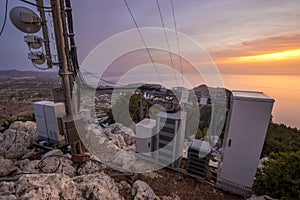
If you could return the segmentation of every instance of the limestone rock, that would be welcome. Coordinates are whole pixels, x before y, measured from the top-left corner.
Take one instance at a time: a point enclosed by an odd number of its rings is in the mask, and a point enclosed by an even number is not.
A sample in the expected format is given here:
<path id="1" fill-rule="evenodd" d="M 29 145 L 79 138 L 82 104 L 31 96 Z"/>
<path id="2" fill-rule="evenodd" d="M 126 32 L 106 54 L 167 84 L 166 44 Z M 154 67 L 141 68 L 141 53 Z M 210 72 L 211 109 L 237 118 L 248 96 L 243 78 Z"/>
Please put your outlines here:
<path id="1" fill-rule="evenodd" d="M 81 165 L 77 171 L 79 175 L 85 175 L 101 171 L 103 166 L 98 163 L 92 161 L 88 161 L 82 164 Z"/>
<path id="2" fill-rule="evenodd" d="M 35 160 L 31 161 L 27 159 L 21 161 L 19 161 L 17 165 L 19 165 L 19 169 L 20 168 L 22 172 L 35 173 L 40 173 L 38 166 L 39 160 Z"/>
<path id="3" fill-rule="evenodd" d="M 0 196 L 0 200 L 17 200 L 17 197 L 14 195 L 9 195 L 5 196 Z"/>
<path id="4" fill-rule="evenodd" d="M 135 181 L 132 187 L 132 196 L 134 196 L 134 200 L 142 200 L 146 199 L 151 200 L 157 200 L 159 199 L 155 194 L 151 187 L 146 183 L 140 180 L 136 180 L 138 181 Z"/>
<path id="5" fill-rule="evenodd" d="M 0 172 L 6 171 L 7 170 L 14 166 L 14 164 L 12 160 L 3 158 L 0 154 Z"/>
<path id="6" fill-rule="evenodd" d="M 125 181 L 120 181 L 122 182 L 118 183 L 118 185 L 117 185 L 120 191 L 121 190 L 129 190 L 127 189 L 131 190 L 131 185 Z"/>
<path id="7" fill-rule="evenodd" d="M 35 174 L 31 175 L 24 175 L 15 183 L 16 189 L 16 194 L 19 199 L 78 199 L 81 195 L 80 191 L 77 189 L 76 184 L 72 179 L 67 176 L 63 174 Z"/>
<path id="8" fill-rule="evenodd" d="M 38 140 L 38 136 L 36 128 L 36 124 L 37 123 L 28 121 L 26 122 L 21 122 L 17 121 L 13 123 L 12 123 L 9 129 L 5 130 L 0 141 L 0 155 L 2 155 L 7 158 L 19 158 L 29 152 L 28 148 L 32 148 L 32 142 L 36 141 Z"/>
<path id="9" fill-rule="evenodd" d="M 45 159 L 46 157 L 53 156 L 63 156 L 63 152 L 62 151 L 58 149 L 55 149 L 46 153 L 42 156 L 42 159 Z"/>
<path id="10" fill-rule="evenodd" d="M 49 157 L 43 157 L 45 158 L 41 160 L 39 164 L 40 167 L 44 173 L 64 173 L 64 174 L 69 176 L 70 177 L 74 177 L 76 174 L 76 170 L 74 166 L 73 165 L 73 161 L 67 156 L 55 155 L 54 153 L 51 157 L 51 154 L 47 156 Z"/>
<path id="11" fill-rule="evenodd" d="M 114 143 L 118 148 L 122 149 L 126 147 L 126 144 L 123 136 L 119 134 L 112 134 L 108 135 L 108 138 L 113 141 L 113 145 Z"/>
<path id="12" fill-rule="evenodd" d="M 81 138 L 85 138 L 83 140 L 84 145 L 89 149 L 94 149 L 106 142 L 108 140 L 101 127 L 97 127 L 92 125 L 89 125 L 87 129 L 87 134 L 83 137 Z"/>
<path id="13" fill-rule="evenodd" d="M 136 163 L 137 159 L 134 153 L 135 152 L 128 152 L 124 150 L 119 150 L 114 157 L 112 162 L 119 165 L 120 166 L 124 169 L 125 169 L 129 170 L 133 168 L 135 163 Z"/>
<path id="14" fill-rule="evenodd" d="M 115 200 L 124 199 L 120 196 L 118 188 L 112 178 L 108 176 L 103 173 L 94 173 L 96 174 L 91 174 L 87 175 L 74 177 L 73 179 L 77 184 L 78 189 L 82 192 L 83 197 L 87 199 L 106 199 Z"/>
<path id="15" fill-rule="evenodd" d="M 129 145 L 135 144 L 135 134 L 133 130 L 119 123 L 114 123 L 116 124 L 112 124 L 106 128 L 105 127 L 104 133 L 108 136 L 112 134 L 122 135 L 126 144 Z"/>
<path id="16" fill-rule="evenodd" d="M 132 190 L 131 186 L 128 182 L 124 181 L 119 182 L 121 183 L 117 183 L 117 186 L 121 195 L 124 195 L 127 200 L 129 196 L 130 198 L 131 196 L 131 190 Z"/>
<path id="17" fill-rule="evenodd" d="M 5 198 L 3 197 L 8 197 L 10 195 L 15 192 L 15 187 L 14 189 L 15 184 L 12 182 L 0 182 L 0 200 L 2 196 L 4 200 Z M 7 199 L 11 199 L 13 198 L 9 198 Z"/>
<path id="18" fill-rule="evenodd" d="M 18 130 L 20 127 L 22 123 L 22 121 L 15 121 L 9 126 L 9 130 L 10 129 Z"/>

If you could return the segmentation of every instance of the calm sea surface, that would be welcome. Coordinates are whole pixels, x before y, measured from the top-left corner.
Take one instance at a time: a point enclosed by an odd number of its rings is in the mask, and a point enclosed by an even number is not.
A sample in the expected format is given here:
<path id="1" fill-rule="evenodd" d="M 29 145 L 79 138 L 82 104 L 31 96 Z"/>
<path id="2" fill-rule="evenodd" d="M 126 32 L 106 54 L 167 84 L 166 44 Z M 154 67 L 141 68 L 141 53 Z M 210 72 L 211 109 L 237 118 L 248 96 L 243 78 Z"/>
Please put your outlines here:
<path id="1" fill-rule="evenodd" d="M 225 87 L 231 90 L 248 90 L 261 91 L 275 99 L 275 104 L 273 110 L 273 121 L 277 123 L 283 123 L 289 126 L 294 127 L 300 128 L 300 75 L 239 75 L 222 75 Z"/>

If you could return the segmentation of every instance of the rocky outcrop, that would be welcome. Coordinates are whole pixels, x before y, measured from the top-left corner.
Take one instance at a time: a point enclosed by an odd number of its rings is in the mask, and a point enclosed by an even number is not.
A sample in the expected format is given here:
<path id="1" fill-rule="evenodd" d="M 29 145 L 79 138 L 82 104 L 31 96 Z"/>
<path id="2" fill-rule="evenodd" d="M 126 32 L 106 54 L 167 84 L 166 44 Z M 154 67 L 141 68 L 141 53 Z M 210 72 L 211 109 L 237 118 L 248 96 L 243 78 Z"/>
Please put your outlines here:
<path id="1" fill-rule="evenodd" d="M 0 182 L 0 196 L 7 197 L 4 199 L 108 199 L 121 200 L 123 199 L 119 193 L 119 190 L 116 184 L 112 178 L 102 173 L 91 174 L 83 176 L 79 176 L 72 178 L 63 174 L 53 173 L 55 174 L 37 174 L 23 175 L 18 181 L 14 182 Z"/>
<path id="2" fill-rule="evenodd" d="M 3 134 L 1 134 L 0 141 L 0 155 L 1 155 L 6 158 L 20 158 L 24 155 L 30 152 L 30 148 L 32 147 L 32 142 L 36 141 L 38 140 L 38 136 L 36 128 L 36 123 L 34 122 L 29 121 L 25 122 L 16 121 L 10 125 L 9 129 L 5 130 Z"/>
<path id="3" fill-rule="evenodd" d="M 131 146 L 131 145 L 135 144 L 135 134 L 133 130 L 119 123 L 114 123 L 116 124 L 111 124 L 111 125 L 104 129 L 104 133 L 110 138 L 114 139 L 114 135 L 121 135 L 124 141 L 127 146 Z"/>
<path id="4" fill-rule="evenodd" d="M 2 134 L 0 134 L 0 174 L 1 178 L 0 185 L 0 200 L 5 199 L 90 199 L 113 199 L 117 200 L 130 199 L 140 200 L 145 199 L 159 199 L 149 185 L 141 180 L 136 180 L 133 185 L 123 180 L 118 183 L 111 177 L 103 172 L 108 168 L 104 164 L 95 160 L 97 156 L 92 155 L 93 159 L 79 165 L 74 164 L 69 154 L 65 154 L 60 150 L 53 150 L 42 155 L 39 160 L 31 160 L 27 158 L 34 158 L 30 155 L 37 153 L 36 149 L 32 148 L 32 142 L 37 140 L 36 124 L 33 122 L 15 122 Z M 89 136 L 86 138 L 90 140 L 90 145 L 105 148 L 101 149 L 102 153 L 109 155 L 113 163 L 125 169 L 137 170 L 135 168 L 143 168 L 149 164 L 137 165 L 137 159 L 132 150 L 135 147 L 134 134 L 132 130 L 119 124 L 114 124 L 105 129 L 98 127 L 89 127 Z M 165 196 L 161 199 L 178 199 L 175 194 L 172 196 Z M 15 171 L 19 174 L 9 177 L 7 173 L 13 174 Z"/>
<path id="5" fill-rule="evenodd" d="M 69 177 L 63 174 L 33 174 L 31 175 L 23 175 L 15 184 L 16 190 L 15 192 L 18 198 L 23 199 L 78 199 L 82 194 L 78 189 L 75 182 Z"/>

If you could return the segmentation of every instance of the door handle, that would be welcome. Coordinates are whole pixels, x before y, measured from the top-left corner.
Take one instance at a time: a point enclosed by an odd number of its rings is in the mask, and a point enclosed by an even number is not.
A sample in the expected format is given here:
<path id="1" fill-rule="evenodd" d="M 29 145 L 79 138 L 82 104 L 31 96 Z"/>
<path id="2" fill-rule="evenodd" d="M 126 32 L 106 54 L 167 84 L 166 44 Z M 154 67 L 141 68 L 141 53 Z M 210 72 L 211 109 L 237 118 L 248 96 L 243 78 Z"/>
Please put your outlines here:
<path id="1" fill-rule="evenodd" d="M 229 139 L 228 143 L 228 147 L 232 146 L 231 145 L 231 139 Z"/>

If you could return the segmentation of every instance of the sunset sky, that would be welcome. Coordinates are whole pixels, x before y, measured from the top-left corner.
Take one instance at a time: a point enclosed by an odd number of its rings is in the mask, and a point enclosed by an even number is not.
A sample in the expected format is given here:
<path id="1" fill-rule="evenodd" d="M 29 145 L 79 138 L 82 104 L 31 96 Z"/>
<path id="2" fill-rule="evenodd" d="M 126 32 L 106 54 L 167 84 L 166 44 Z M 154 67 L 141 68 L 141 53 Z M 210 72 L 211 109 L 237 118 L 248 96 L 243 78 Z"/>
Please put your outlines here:
<path id="1" fill-rule="evenodd" d="M 255 0 L 251 1 L 233 0 L 198 1 L 194 0 L 173 0 L 178 30 L 199 42 L 210 54 L 222 73 L 299 73 L 300 55 L 300 5 L 298 0 Z M 135 27 L 126 8 L 123 0 L 92 0 L 88 1 L 72 0 L 76 38 L 79 51 L 80 62 L 99 43 L 113 35 Z M 23 41 L 24 34 L 14 28 L 8 18 L 4 32 L 0 39 L 0 69 L 11 68 L 29 70 L 33 69 L 27 58 L 28 49 Z M 144 0 L 139 1 L 127 0 L 140 27 L 162 27 L 156 1 Z M 160 4 L 166 28 L 174 29 L 170 0 L 165 0 L 160 2 Z M 9 10 L 17 5 L 31 7 L 17 0 L 9 0 Z M 4 1 L 1 1 L 0 21 L 3 22 L 4 12 Z"/>
<path id="2" fill-rule="evenodd" d="M 173 0 L 178 31 L 198 42 L 210 56 L 224 77 L 225 86 L 231 89 L 237 89 L 262 90 L 276 99 L 274 111 L 276 122 L 284 122 L 290 125 L 300 127 L 299 110 L 300 94 L 299 88 L 300 82 L 298 78 L 254 77 L 247 79 L 242 76 L 226 78 L 225 74 L 255 74 L 300 75 L 300 5 L 299 0 L 188 0 Z M 135 28 L 134 24 L 123 0 L 91 0 L 87 1 L 77 0 L 72 0 L 76 44 L 77 42 L 79 59 L 80 64 L 91 51 L 99 44 L 114 35 L 127 30 Z M 0 38 L 0 69 L 36 70 L 27 58 L 28 50 L 23 38 L 25 34 L 14 28 L 8 18 L 3 34 Z M 141 27 L 163 27 L 155 0 L 127 0 L 137 23 Z M 145 50 L 130 52 L 115 60 L 104 75 L 118 77 L 136 65 L 151 62 Z M 169 29 L 174 29 L 170 0 L 159 0 L 165 26 Z M 155 62 L 170 65 L 169 56 L 167 52 L 151 49 Z M 17 0 L 9 0 L 9 10 L 16 6 L 25 6 L 37 10 Z M 183 61 L 183 69 L 186 74 L 192 74 L 196 73 L 188 62 Z M 4 14 L 4 1 L 0 1 L 0 25 L 2 25 Z M 175 66 L 179 72 L 179 60 L 177 55 L 173 55 Z M 174 35 L 169 35 L 170 44 L 175 41 Z M 188 53 L 193 54 L 193 48 Z M 160 41 L 165 42 L 164 36 Z M 293 108 L 286 107 L 291 104 Z M 48 15 L 48 21 L 52 20 Z M 141 40 L 138 36 L 135 40 Z M 193 55 L 196 59 L 199 55 Z M 201 56 L 198 61 L 201 63 Z"/>

